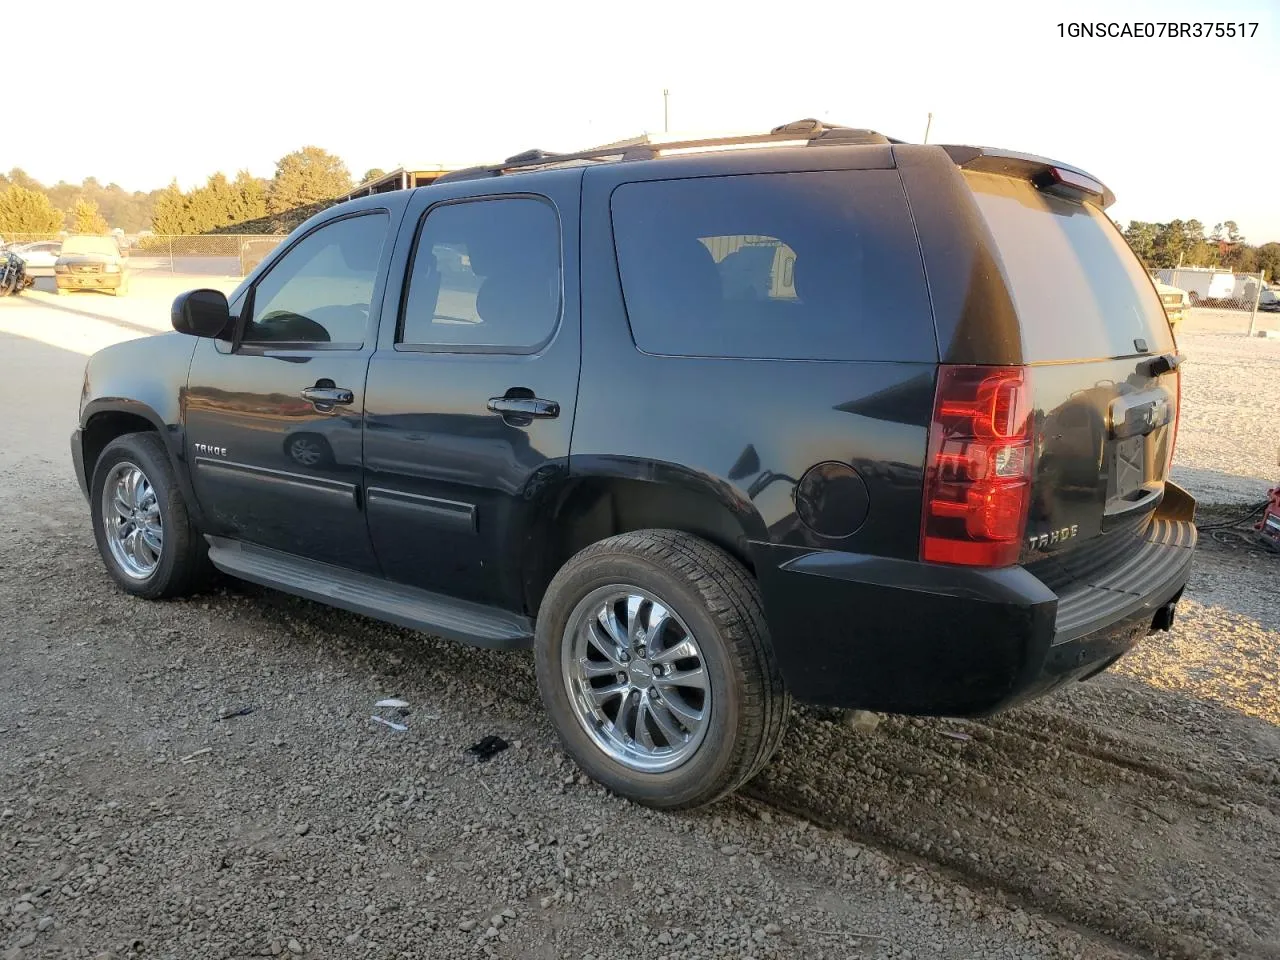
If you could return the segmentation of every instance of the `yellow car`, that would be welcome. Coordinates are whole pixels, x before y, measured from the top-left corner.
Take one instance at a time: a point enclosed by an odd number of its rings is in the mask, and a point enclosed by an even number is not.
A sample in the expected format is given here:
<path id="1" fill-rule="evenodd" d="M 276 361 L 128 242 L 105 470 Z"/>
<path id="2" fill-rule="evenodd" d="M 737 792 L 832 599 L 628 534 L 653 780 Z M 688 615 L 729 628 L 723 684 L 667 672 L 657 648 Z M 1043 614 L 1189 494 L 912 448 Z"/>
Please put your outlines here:
<path id="1" fill-rule="evenodd" d="M 63 295 L 75 290 L 100 290 L 119 296 L 127 294 L 129 282 L 127 257 L 114 237 L 106 236 L 73 235 L 63 241 L 60 253 L 54 265 L 54 275 L 58 294 Z"/>
<path id="2" fill-rule="evenodd" d="M 1171 325 L 1176 328 L 1190 306 L 1188 294 L 1179 288 L 1164 283 L 1158 279 L 1153 278 L 1153 282 Z"/>

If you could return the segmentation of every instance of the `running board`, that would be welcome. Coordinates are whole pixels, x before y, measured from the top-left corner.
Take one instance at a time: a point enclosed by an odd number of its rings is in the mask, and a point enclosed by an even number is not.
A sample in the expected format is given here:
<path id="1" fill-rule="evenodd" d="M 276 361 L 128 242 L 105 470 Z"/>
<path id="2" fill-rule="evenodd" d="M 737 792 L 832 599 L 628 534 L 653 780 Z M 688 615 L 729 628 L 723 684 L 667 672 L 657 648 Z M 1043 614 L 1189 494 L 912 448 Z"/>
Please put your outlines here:
<path id="1" fill-rule="evenodd" d="M 527 649 L 533 644 L 533 623 L 528 617 L 478 603 L 464 601 L 266 548 L 218 537 L 208 536 L 210 562 L 228 575 L 401 626 L 476 646 L 500 649 Z"/>

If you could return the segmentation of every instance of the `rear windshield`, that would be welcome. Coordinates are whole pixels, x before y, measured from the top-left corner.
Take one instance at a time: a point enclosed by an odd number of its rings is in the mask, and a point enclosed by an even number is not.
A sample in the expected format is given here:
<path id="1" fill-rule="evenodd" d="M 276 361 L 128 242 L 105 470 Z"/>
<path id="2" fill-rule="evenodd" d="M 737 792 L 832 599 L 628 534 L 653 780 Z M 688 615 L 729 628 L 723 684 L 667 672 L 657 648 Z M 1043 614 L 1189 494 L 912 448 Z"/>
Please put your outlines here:
<path id="1" fill-rule="evenodd" d="M 936 361 L 936 343 L 920 257 L 900 180 L 894 170 L 754 174 L 621 184 L 612 195 L 611 208 L 622 287 L 634 339 L 639 349 L 655 354 L 763 359 Z"/>
<path id="2" fill-rule="evenodd" d="M 1064 361 L 1129 356 L 1144 352 L 1134 340 L 1145 341 L 1147 352 L 1163 353 L 1174 348 L 1166 315 L 1145 271 L 1109 218 L 1094 206 L 1046 195 L 1028 182 L 998 175 L 965 171 L 966 178 L 999 249 L 1021 324 L 1025 356 L 1028 362 Z"/>

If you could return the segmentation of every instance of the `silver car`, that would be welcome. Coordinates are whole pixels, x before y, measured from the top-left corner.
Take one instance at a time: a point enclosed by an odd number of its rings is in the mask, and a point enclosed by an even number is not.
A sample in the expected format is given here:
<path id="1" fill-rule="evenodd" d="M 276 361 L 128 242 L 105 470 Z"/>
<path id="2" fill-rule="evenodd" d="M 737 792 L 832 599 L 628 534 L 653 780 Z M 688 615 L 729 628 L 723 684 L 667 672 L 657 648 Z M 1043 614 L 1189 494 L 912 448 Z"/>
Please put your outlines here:
<path id="1" fill-rule="evenodd" d="M 26 244 L 13 251 L 24 261 L 26 271 L 28 276 L 39 277 L 54 277 L 54 267 L 60 253 L 62 241 L 39 241 Z"/>

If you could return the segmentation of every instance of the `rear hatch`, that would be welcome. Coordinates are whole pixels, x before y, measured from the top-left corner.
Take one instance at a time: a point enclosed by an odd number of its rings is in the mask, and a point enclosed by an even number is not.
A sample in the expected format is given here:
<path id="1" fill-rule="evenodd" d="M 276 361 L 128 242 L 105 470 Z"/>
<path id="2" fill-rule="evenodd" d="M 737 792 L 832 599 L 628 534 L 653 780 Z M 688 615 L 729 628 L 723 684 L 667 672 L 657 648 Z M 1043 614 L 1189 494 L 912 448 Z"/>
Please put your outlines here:
<path id="1" fill-rule="evenodd" d="M 962 171 L 991 233 L 1018 319 L 1031 396 L 1033 464 L 1029 515 L 1019 560 L 1056 592 L 1096 579 L 1108 568 L 1120 565 L 1147 542 L 1150 519 L 1163 498 L 1175 440 L 1180 389 L 1175 344 L 1166 315 L 1151 280 L 1108 216 L 1092 203 L 1049 193 L 1025 179 L 1000 173 Z"/>

